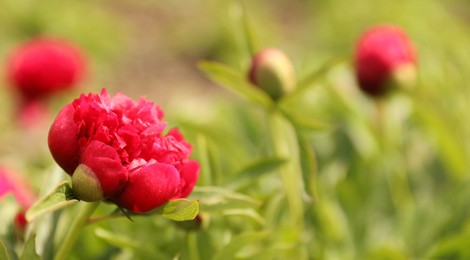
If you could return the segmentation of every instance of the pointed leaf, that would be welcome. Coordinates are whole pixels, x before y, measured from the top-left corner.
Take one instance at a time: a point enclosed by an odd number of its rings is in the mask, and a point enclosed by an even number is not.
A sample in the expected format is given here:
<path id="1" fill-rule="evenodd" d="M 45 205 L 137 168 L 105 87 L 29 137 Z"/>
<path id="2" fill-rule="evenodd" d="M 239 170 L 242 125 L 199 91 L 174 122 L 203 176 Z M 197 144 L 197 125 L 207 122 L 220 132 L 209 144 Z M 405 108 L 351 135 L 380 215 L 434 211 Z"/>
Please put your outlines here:
<path id="1" fill-rule="evenodd" d="M 176 221 L 185 221 L 194 219 L 197 215 L 199 211 L 199 202 L 195 200 L 181 199 L 172 200 L 155 210 L 152 213 L 161 215 L 166 218 Z"/>
<path id="2" fill-rule="evenodd" d="M 256 161 L 246 166 L 237 173 L 234 178 L 227 183 L 228 186 L 236 189 L 246 185 L 251 182 L 255 181 L 261 176 L 265 174 L 273 171 L 277 169 L 287 161 L 286 159 L 282 158 L 278 158 L 272 157 L 274 158 L 263 158 Z"/>
<path id="3" fill-rule="evenodd" d="M 236 93 L 254 103 L 262 106 L 267 109 L 272 108 L 274 104 L 270 97 L 264 92 L 248 82 L 247 79 L 228 66 L 215 62 L 203 61 L 199 63 L 199 67 L 210 79 L 231 91 Z"/>
<path id="4" fill-rule="evenodd" d="M 35 244 L 36 242 L 36 235 L 32 233 L 28 240 L 19 259 L 22 260 L 40 260 L 41 258 L 36 252 Z"/>
<path id="5" fill-rule="evenodd" d="M 42 215 L 48 213 L 53 212 L 60 209 L 75 203 L 79 201 L 75 197 L 72 189 L 68 181 L 64 181 L 57 186 L 52 192 L 44 197 L 38 201 L 27 211 L 26 215 L 26 219 L 30 222 Z"/>

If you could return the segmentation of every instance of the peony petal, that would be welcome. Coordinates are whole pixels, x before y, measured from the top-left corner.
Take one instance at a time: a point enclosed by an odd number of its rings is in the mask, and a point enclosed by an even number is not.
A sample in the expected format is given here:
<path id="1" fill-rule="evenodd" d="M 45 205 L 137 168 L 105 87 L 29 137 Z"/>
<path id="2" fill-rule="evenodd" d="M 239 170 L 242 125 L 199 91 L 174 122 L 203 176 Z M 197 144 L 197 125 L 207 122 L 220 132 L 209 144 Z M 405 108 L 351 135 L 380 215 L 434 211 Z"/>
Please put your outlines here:
<path id="1" fill-rule="evenodd" d="M 79 128 L 74 120 L 74 107 L 70 104 L 62 109 L 51 126 L 48 137 L 48 142 L 49 148 L 54 159 L 59 165 L 62 168 L 71 176 L 78 165 L 78 138 Z"/>
<path id="2" fill-rule="evenodd" d="M 191 160 L 184 164 L 180 171 L 180 188 L 178 194 L 173 197 L 172 199 L 183 198 L 187 197 L 192 191 L 197 181 L 199 176 L 200 166 L 198 162 L 193 160 Z"/>
<path id="3" fill-rule="evenodd" d="M 164 204 L 176 194 L 180 180 L 179 173 L 173 166 L 159 163 L 154 163 L 139 168 L 134 172 L 130 173 L 129 177 L 128 184 L 124 191 L 115 201 L 119 205 L 135 212 L 146 212 Z"/>
<path id="4" fill-rule="evenodd" d="M 105 198 L 111 198 L 121 193 L 127 183 L 128 177 L 128 171 L 121 163 L 120 159 L 116 151 L 110 146 L 95 140 L 94 140 L 86 147 L 81 156 L 81 162 L 93 171 L 93 172 L 99 181 Z"/>

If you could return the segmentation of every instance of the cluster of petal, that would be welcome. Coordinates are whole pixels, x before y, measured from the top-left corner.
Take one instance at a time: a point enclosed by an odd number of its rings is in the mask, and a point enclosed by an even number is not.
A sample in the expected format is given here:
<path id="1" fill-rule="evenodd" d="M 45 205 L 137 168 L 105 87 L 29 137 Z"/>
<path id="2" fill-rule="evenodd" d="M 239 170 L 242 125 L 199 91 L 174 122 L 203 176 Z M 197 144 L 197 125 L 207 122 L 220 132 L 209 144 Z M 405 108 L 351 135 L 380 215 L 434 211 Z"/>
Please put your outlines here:
<path id="1" fill-rule="evenodd" d="M 385 25 L 370 28 L 364 33 L 357 43 L 355 55 L 355 65 L 356 75 L 360 88 L 366 93 L 372 96 L 383 96 L 387 91 L 387 83 L 398 69 L 403 66 L 410 66 L 414 68 L 416 61 L 416 56 L 414 48 L 410 40 L 405 33 L 400 28 L 393 26 Z"/>
<path id="2" fill-rule="evenodd" d="M 199 163 L 188 159 L 193 149 L 177 129 L 171 129 L 167 134 L 163 133 L 167 123 L 162 121 L 163 113 L 160 108 L 142 98 L 137 102 L 122 94 L 117 94 L 112 99 L 104 89 L 101 94 L 82 95 L 60 111 L 50 130 L 48 140 L 50 150 L 55 160 L 72 178 L 72 185 L 77 186 L 74 182 L 74 175 L 84 172 L 97 180 L 103 198 L 135 212 L 146 212 L 165 203 L 170 199 L 186 197 L 192 190 L 197 180 L 199 172 Z"/>
<path id="3" fill-rule="evenodd" d="M 43 37 L 33 39 L 19 46 L 12 54 L 7 65 L 8 73 L 8 77 L 11 83 L 26 101 L 33 100 L 49 96 L 54 93 L 73 87 L 79 81 L 83 75 L 85 66 L 85 61 L 80 49 L 73 44 L 62 40 Z"/>

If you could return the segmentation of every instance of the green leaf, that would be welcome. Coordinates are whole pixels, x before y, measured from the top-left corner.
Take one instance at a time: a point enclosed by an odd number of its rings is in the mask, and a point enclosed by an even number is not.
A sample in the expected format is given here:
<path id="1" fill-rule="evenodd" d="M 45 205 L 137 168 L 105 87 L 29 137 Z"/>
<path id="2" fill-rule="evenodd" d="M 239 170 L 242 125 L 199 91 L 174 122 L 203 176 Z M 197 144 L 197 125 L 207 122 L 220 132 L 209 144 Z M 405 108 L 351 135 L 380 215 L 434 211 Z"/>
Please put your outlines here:
<path id="1" fill-rule="evenodd" d="M 318 198 L 317 191 L 317 174 L 318 174 L 316 154 L 312 146 L 308 140 L 302 134 L 298 133 L 297 138 L 298 136 L 299 153 L 302 172 L 302 176 L 305 184 L 307 186 L 307 190 L 309 194 L 314 200 Z"/>
<path id="2" fill-rule="evenodd" d="M 262 239 L 266 238 L 269 233 L 264 231 L 262 232 L 247 232 L 235 238 L 226 245 L 225 247 L 221 249 L 214 259 L 217 260 L 234 259 L 236 258 L 236 254 L 245 246 L 253 244 L 254 242 L 258 242 Z"/>
<path id="3" fill-rule="evenodd" d="M 245 77 L 239 74 L 231 68 L 223 64 L 215 62 L 203 61 L 199 63 L 199 67 L 210 79 L 231 91 L 236 93 L 250 101 L 254 103 L 262 106 L 267 109 L 271 109 L 274 105 L 273 101 L 268 95 L 258 88 L 247 81 Z"/>
<path id="4" fill-rule="evenodd" d="M 11 260 L 15 260 L 18 258 L 12 249 L 3 241 L 2 237 L 0 237 L 0 259 Z"/>
<path id="5" fill-rule="evenodd" d="M 30 222 L 44 214 L 56 211 L 72 204 L 78 202 L 74 195 L 73 191 L 68 181 L 64 181 L 57 186 L 52 192 L 39 200 L 27 211 L 26 215 L 26 219 Z"/>
<path id="6" fill-rule="evenodd" d="M 176 221 L 185 221 L 194 219 L 197 215 L 199 211 L 199 202 L 196 200 L 180 199 L 175 200 L 171 200 L 162 206 L 151 212 L 154 214 L 159 214 L 166 218 Z"/>
<path id="7" fill-rule="evenodd" d="M 41 258 L 36 252 L 35 244 L 36 242 L 36 235 L 32 233 L 28 240 L 19 259 L 22 260 L 40 260 Z"/>
<path id="8" fill-rule="evenodd" d="M 230 180 L 227 184 L 227 186 L 232 188 L 237 189 L 257 180 L 261 176 L 267 173 L 272 172 L 277 169 L 287 161 L 286 159 L 282 158 L 277 158 L 263 158 L 256 161 L 246 166 L 235 174 L 235 177 Z"/>
<path id="9" fill-rule="evenodd" d="M 345 60 L 337 57 L 329 60 L 324 63 L 321 67 L 316 69 L 307 75 L 304 79 L 300 80 L 297 87 L 295 92 L 290 95 L 295 95 L 303 91 L 307 88 L 313 85 L 318 82 L 321 78 L 322 77 L 328 73 L 326 72 L 341 63 Z"/>
<path id="10" fill-rule="evenodd" d="M 261 204 L 261 202 L 243 194 L 234 192 L 225 188 L 206 186 L 202 187 L 196 187 L 192 193 L 191 197 L 196 198 L 200 201 L 200 205 L 201 211 L 207 211 L 212 212 L 221 211 L 229 209 L 242 208 L 248 208 L 259 207 Z"/>
<path id="11" fill-rule="evenodd" d="M 285 117 L 297 128 L 314 131 L 330 131 L 334 129 L 334 128 L 331 124 L 309 117 L 299 115 L 292 111 L 288 111 L 287 109 L 281 109 L 282 112 Z"/>

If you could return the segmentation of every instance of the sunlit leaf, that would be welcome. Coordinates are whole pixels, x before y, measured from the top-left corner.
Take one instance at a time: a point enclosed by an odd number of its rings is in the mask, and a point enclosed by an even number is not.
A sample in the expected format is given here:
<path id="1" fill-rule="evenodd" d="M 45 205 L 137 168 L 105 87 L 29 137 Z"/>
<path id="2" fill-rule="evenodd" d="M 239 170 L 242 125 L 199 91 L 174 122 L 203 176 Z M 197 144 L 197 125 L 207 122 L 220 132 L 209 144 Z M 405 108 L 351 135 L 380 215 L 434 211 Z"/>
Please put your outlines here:
<path id="1" fill-rule="evenodd" d="M 249 83 L 245 77 L 239 74 L 235 71 L 229 67 L 223 64 L 215 62 L 203 61 L 199 63 L 199 67 L 210 79 L 231 91 L 236 93 L 250 101 L 254 103 L 262 106 L 267 109 L 272 108 L 274 104 L 270 97 L 265 93 L 259 89 Z"/>
<path id="2" fill-rule="evenodd" d="M 197 215 L 199 211 L 199 203 L 197 200 L 179 199 L 176 200 L 171 200 L 162 206 L 153 211 L 152 210 L 152 214 L 157 214 L 161 215 L 166 218 L 176 221 L 183 221 L 190 220 L 194 219 Z"/>
<path id="3" fill-rule="evenodd" d="M 42 198 L 38 201 L 28 210 L 26 214 L 26 218 L 28 221 L 32 221 L 38 217 L 44 214 L 53 212 L 75 203 L 79 201 L 75 197 L 72 189 L 68 181 L 64 181 L 57 186 L 51 193 Z"/>
<path id="4" fill-rule="evenodd" d="M 36 249 L 36 235 L 34 234 L 32 234 L 27 241 L 22 253 L 19 259 L 22 260 L 39 260 L 42 258 L 37 254 Z"/>

